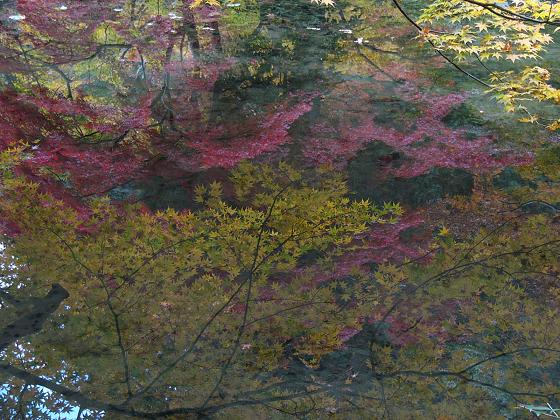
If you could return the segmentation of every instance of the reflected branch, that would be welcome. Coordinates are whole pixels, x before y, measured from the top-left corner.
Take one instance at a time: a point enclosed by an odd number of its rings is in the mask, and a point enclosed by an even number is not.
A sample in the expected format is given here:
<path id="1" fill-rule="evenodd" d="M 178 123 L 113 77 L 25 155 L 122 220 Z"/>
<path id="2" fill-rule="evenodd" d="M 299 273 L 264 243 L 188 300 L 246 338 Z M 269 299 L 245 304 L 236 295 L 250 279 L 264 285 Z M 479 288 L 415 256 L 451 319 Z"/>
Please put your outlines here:
<path id="1" fill-rule="evenodd" d="M 8 346 L 21 338 L 41 331 L 44 323 L 58 308 L 62 302 L 70 296 L 67 290 L 58 284 L 53 284 L 48 294 L 42 298 L 33 298 L 31 307 L 21 316 L 17 320 L 10 324 L 0 331 L 0 351 L 4 350 Z"/>

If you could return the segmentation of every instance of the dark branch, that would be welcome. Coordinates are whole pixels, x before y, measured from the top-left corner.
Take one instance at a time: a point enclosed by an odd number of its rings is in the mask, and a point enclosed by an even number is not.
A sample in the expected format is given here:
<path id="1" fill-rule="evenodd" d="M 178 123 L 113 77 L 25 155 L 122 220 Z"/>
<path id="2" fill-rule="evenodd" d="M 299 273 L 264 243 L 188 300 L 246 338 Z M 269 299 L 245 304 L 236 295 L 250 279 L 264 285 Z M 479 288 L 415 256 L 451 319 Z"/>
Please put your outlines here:
<path id="1" fill-rule="evenodd" d="M 63 287 L 58 284 L 54 284 L 48 294 L 43 298 L 34 299 L 32 304 L 28 311 L 27 311 L 15 321 L 4 328 L 0 333 L 0 351 L 4 349 L 22 337 L 34 334 L 41 330 L 45 321 L 56 311 L 59 306 L 69 295 L 67 291 Z"/>

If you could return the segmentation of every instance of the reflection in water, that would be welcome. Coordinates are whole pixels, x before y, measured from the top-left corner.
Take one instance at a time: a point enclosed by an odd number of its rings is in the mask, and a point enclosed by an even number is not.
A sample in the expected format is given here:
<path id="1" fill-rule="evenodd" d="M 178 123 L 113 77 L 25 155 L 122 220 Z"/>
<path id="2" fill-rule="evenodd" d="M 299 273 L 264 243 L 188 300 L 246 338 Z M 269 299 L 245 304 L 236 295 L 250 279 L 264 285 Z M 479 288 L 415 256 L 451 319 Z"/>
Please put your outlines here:
<path id="1" fill-rule="evenodd" d="M 3 3 L 0 18 L 0 133 L 2 181 L 0 200 L 5 247 L 1 257 L 0 320 L 0 413 L 3 418 L 225 417 L 230 418 L 308 417 L 429 418 L 514 417 L 516 403 L 558 404 L 558 290 L 557 165 L 560 161 L 557 145 L 530 150 L 523 143 L 538 130 L 524 138 L 515 122 L 507 118 L 432 52 L 419 47 L 409 26 L 386 4 L 352 0 L 327 8 L 305 1 L 247 1 L 232 3 L 151 0 L 91 1 L 12 0 Z"/>

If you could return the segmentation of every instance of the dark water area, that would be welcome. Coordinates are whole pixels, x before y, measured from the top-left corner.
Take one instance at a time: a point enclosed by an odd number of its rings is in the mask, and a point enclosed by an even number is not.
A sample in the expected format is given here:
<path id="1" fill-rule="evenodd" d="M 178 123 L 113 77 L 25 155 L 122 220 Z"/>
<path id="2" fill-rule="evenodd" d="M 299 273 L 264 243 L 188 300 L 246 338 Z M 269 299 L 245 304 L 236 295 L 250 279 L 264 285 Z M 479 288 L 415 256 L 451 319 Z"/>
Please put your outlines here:
<path id="1" fill-rule="evenodd" d="M 331 8 L 300 0 L 226 2 L 222 5 L 165 0 L 94 1 L 0 0 L 0 165 L 3 175 L 0 209 L 4 245 L 0 286 L 0 400 L 0 418 L 434 418 L 529 418 L 519 404 L 559 406 L 557 212 L 560 157 L 557 134 L 519 121 L 519 115 L 509 114 L 478 85 L 453 68 L 417 38 L 417 32 L 386 2 L 344 1 Z"/>

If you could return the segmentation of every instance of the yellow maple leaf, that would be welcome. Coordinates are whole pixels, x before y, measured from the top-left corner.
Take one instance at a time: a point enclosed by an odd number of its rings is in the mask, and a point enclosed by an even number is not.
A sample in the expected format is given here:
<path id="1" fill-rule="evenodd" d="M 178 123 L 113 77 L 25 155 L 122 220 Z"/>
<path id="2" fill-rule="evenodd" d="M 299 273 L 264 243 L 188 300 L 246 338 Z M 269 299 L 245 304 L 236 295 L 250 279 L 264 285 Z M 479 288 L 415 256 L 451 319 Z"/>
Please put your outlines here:
<path id="1" fill-rule="evenodd" d="M 438 236 L 447 236 L 451 233 L 450 232 L 447 227 L 443 226 L 442 226 L 438 233 Z"/>

